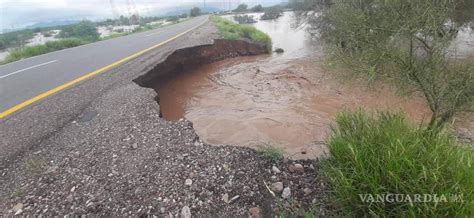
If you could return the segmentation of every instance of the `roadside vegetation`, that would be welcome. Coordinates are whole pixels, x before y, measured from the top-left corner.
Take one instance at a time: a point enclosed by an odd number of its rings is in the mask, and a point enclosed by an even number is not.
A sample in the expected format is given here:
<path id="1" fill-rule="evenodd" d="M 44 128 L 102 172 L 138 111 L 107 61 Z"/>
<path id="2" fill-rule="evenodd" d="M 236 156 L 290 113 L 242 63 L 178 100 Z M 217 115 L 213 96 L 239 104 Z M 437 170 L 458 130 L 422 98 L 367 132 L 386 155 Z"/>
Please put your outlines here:
<path id="1" fill-rule="evenodd" d="M 21 31 L 4 33 L 0 34 L 0 50 L 4 50 L 8 48 L 16 47 L 20 47 L 26 44 L 29 39 L 33 38 L 34 34 L 34 30 L 23 30 Z"/>
<path id="2" fill-rule="evenodd" d="M 472 215 L 473 211 L 474 187 L 474 151 L 472 147 L 460 144 L 450 135 L 444 133 L 432 134 L 424 128 L 418 126 L 412 127 L 402 114 L 392 113 L 380 113 L 376 118 L 360 111 L 352 113 L 342 113 L 336 118 L 337 125 L 328 144 L 331 155 L 323 164 L 323 170 L 330 183 L 336 202 L 340 208 L 340 215 L 358 216 L 370 215 L 386 217 L 414 216 L 435 217 L 440 216 L 451 217 Z M 416 195 L 421 195 L 419 198 L 428 202 L 417 202 Z M 386 196 L 380 201 L 379 196 Z M 391 198 L 395 202 L 388 202 Z M 397 197 L 393 194 L 402 194 Z"/>
<path id="3" fill-rule="evenodd" d="M 201 15 L 202 13 L 200 8 L 199 7 L 195 7 L 190 10 L 190 15 L 191 17 L 195 17 Z"/>
<path id="4" fill-rule="evenodd" d="M 257 150 L 258 154 L 263 158 L 275 163 L 283 159 L 284 158 L 283 154 L 284 152 L 283 150 L 271 145 L 261 145 Z"/>
<path id="5" fill-rule="evenodd" d="M 431 119 L 415 126 L 401 114 L 393 113 L 382 113 L 375 116 L 363 112 L 343 113 L 339 115 L 328 143 L 330 154 L 324 162 L 323 172 L 333 192 L 330 197 L 335 203 L 337 215 L 347 216 L 416 217 L 471 217 L 474 213 L 474 151 L 472 146 L 459 143 L 455 131 L 449 128 L 455 116 L 460 112 L 472 111 L 474 104 L 474 62 L 458 57 L 450 48 L 459 30 L 474 19 L 474 2 L 461 0 L 423 1 L 399 1 L 369 0 L 356 1 L 306 0 L 302 1 L 292 0 L 290 6 L 303 12 L 298 14 L 303 22 L 311 25 L 313 31 L 317 31 L 326 48 L 328 62 L 356 77 L 360 77 L 370 81 L 379 80 L 395 85 L 403 95 L 421 95 L 425 100 L 432 113 Z M 417 195 L 428 202 L 414 202 Z M 314 10 L 320 12 L 320 16 L 315 16 Z"/>
<path id="6" fill-rule="evenodd" d="M 94 41 L 89 41 L 84 39 L 74 38 L 65 39 L 56 41 L 51 41 L 47 42 L 43 45 L 29 46 L 16 49 L 10 52 L 10 54 L 2 61 L 0 61 L 0 64 L 4 64 L 16 61 L 22 59 L 31 57 L 47 53 L 64 49 L 78 46 L 93 42 Z"/>
<path id="7" fill-rule="evenodd" d="M 211 19 L 216 25 L 218 29 L 221 36 L 225 39 L 233 40 L 246 39 L 264 45 L 268 52 L 272 51 L 272 41 L 270 37 L 266 34 L 258 30 L 253 26 L 247 25 L 237 24 L 233 22 L 217 16 L 212 16 Z"/>
<path id="8" fill-rule="evenodd" d="M 354 73 L 365 74 L 371 79 L 380 78 L 392 81 L 398 85 L 403 92 L 410 93 L 421 93 L 425 98 L 428 105 L 433 114 L 427 126 L 434 131 L 442 129 L 443 125 L 450 121 L 457 112 L 468 110 L 473 107 L 474 97 L 474 63 L 467 61 L 459 60 L 449 48 L 464 22 L 455 19 L 458 12 L 456 1 L 445 0 L 441 1 L 387 3 L 383 1 L 364 1 L 360 3 L 342 3 L 334 4 L 322 17 L 321 35 L 328 45 L 332 55 L 332 59 L 354 70 Z M 374 4 L 378 9 L 374 11 Z"/>

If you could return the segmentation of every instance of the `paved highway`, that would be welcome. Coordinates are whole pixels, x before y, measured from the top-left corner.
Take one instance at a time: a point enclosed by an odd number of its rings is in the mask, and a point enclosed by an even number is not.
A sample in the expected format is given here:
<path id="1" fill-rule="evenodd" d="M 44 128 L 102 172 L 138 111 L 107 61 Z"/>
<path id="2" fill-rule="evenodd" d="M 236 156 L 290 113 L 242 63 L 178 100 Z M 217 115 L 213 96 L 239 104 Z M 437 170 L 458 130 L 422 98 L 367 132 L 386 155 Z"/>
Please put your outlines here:
<path id="1" fill-rule="evenodd" d="M 129 59 L 138 55 L 143 51 L 152 47 L 165 43 L 190 30 L 202 24 L 207 20 L 207 16 L 202 16 L 174 25 L 165 27 L 158 29 L 85 45 L 54 52 L 22 60 L 4 65 L 0 65 L 0 113 L 5 116 L 27 105 L 48 95 L 53 94 L 61 89 L 66 88 L 71 81 L 80 79 L 86 75 L 91 75 L 105 70 L 104 67 L 113 67 Z M 15 106 L 16 110 L 12 110 Z"/>

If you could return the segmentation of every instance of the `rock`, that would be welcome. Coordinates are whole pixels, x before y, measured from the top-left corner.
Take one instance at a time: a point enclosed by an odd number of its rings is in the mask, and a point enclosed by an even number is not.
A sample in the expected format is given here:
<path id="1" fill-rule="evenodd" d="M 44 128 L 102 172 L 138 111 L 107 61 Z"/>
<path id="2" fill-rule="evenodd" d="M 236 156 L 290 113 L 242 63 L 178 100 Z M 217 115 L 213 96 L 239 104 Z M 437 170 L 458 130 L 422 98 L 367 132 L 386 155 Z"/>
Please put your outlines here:
<path id="1" fill-rule="evenodd" d="M 131 146 L 132 149 L 137 149 L 138 148 L 138 144 L 137 143 L 133 143 Z"/>
<path id="2" fill-rule="evenodd" d="M 292 173 L 304 173 L 304 167 L 300 164 L 293 164 L 295 165 L 290 165 L 288 168 L 288 170 Z"/>
<path id="3" fill-rule="evenodd" d="M 282 198 L 287 199 L 289 199 L 291 196 L 291 191 L 290 187 L 287 187 L 283 189 Z"/>
<path id="4" fill-rule="evenodd" d="M 281 173 L 281 171 L 275 166 L 273 166 L 272 169 L 273 172 L 277 174 Z"/>
<path id="5" fill-rule="evenodd" d="M 76 186 L 73 186 L 70 191 L 70 192 L 74 192 L 76 188 Z"/>
<path id="6" fill-rule="evenodd" d="M 23 211 L 21 208 L 20 210 L 16 211 L 14 215 L 17 216 L 15 215 L 20 215 Z"/>
<path id="7" fill-rule="evenodd" d="M 15 213 L 18 211 L 23 209 L 24 205 L 21 203 L 16 204 L 13 208 L 12 208 Z"/>
<path id="8" fill-rule="evenodd" d="M 294 165 L 289 165 L 288 167 L 288 171 L 292 173 L 296 172 L 295 171 L 295 169 Z"/>
<path id="9" fill-rule="evenodd" d="M 73 202 L 74 198 L 73 200 L 73 195 L 71 194 L 67 196 L 66 199 L 67 202 Z"/>
<path id="10" fill-rule="evenodd" d="M 304 190 L 303 188 L 304 195 L 308 195 L 312 193 L 312 190 L 309 188 L 305 188 Z"/>
<path id="11" fill-rule="evenodd" d="M 160 211 L 163 215 L 166 211 L 167 210 L 163 207 L 162 208 L 161 206 Z"/>
<path id="12" fill-rule="evenodd" d="M 181 211 L 181 218 L 191 218 L 191 212 L 189 207 L 188 206 L 184 206 Z"/>
<path id="13" fill-rule="evenodd" d="M 192 184 L 192 180 L 190 179 L 186 179 L 185 182 L 186 187 L 187 186 L 191 186 Z"/>
<path id="14" fill-rule="evenodd" d="M 304 169 L 303 165 L 299 164 L 294 164 L 295 169 L 297 173 L 304 173 Z"/>
<path id="15" fill-rule="evenodd" d="M 253 218 L 261 218 L 262 216 L 261 217 L 261 212 L 259 207 L 253 207 L 249 209 L 250 217 Z"/>
<path id="16" fill-rule="evenodd" d="M 231 202 L 229 201 L 229 197 L 227 193 L 222 196 L 222 200 L 226 203 L 227 203 Z"/>
<path id="17" fill-rule="evenodd" d="M 283 183 L 281 182 L 276 182 L 272 184 L 270 188 L 273 192 L 277 193 L 281 193 L 282 192 L 284 187 L 283 188 Z"/>
<path id="18" fill-rule="evenodd" d="M 233 197 L 232 197 L 229 202 L 230 203 L 232 203 L 239 199 L 240 197 L 241 196 L 237 195 Z"/>

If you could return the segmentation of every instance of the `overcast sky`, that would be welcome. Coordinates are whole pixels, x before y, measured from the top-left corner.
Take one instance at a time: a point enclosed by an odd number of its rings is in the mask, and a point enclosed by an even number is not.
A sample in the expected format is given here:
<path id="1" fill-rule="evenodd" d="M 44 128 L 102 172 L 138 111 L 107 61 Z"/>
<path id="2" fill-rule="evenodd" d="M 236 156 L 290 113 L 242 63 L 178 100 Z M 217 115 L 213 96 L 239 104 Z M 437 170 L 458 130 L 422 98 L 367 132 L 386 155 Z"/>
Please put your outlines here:
<path id="1" fill-rule="evenodd" d="M 109 0 L 0 0 L 0 30 L 23 27 L 29 25 L 39 22 L 62 20 L 97 19 L 110 18 L 114 16 L 112 8 Z M 188 5 L 194 5 L 201 6 L 204 0 L 134 0 L 137 9 L 141 15 L 156 14 L 176 7 Z M 253 5 L 257 3 L 270 4 L 277 2 L 285 1 L 286 0 L 206 0 L 207 4 L 221 8 L 225 5 L 227 7 L 229 1 L 233 1 L 235 6 L 239 2 Z M 117 13 L 127 15 L 127 0 L 113 0 Z"/>

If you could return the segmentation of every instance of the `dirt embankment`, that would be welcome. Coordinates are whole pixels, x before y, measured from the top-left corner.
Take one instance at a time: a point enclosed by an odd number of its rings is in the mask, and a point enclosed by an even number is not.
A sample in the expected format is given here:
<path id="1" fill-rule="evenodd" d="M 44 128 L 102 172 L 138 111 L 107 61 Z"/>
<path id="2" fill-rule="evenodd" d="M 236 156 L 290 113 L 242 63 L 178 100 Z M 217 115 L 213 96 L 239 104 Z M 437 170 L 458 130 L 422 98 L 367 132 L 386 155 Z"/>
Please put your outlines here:
<path id="1" fill-rule="evenodd" d="M 177 50 L 170 55 L 166 60 L 155 67 L 144 75 L 142 75 L 133 81 L 143 87 L 154 88 L 158 84 L 168 81 L 173 75 L 188 71 L 189 69 L 193 69 L 199 66 L 232 57 L 257 55 L 267 53 L 266 48 L 262 45 L 241 40 L 234 40 L 216 39 L 213 44 L 196 46 Z"/>

